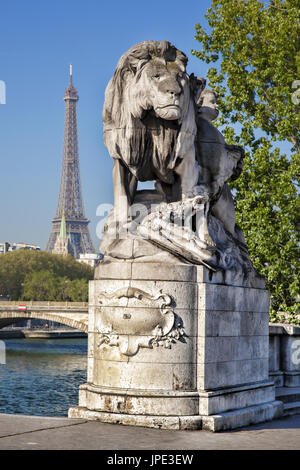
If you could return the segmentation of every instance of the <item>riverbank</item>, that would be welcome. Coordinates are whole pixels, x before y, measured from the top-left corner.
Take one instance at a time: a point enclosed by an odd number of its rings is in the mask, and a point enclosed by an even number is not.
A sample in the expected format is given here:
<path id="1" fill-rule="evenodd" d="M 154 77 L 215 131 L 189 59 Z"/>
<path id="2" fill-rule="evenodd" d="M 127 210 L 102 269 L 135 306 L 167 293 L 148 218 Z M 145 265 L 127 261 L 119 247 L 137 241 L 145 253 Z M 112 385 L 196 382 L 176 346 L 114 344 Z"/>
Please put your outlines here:
<path id="1" fill-rule="evenodd" d="M 6 339 L 33 338 L 39 339 L 72 338 L 87 338 L 87 333 L 77 330 L 48 330 L 34 329 L 30 330 L 17 329 L 13 330 L 0 330 L 0 339 L 2 340 Z"/>
<path id="2" fill-rule="evenodd" d="M 114 450 L 115 455 L 122 450 L 163 450 L 168 449 L 167 454 L 172 455 L 172 450 L 289 450 L 299 450 L 300 444 L 300 414 L 274 421 L 222 433 L 211 433 L 207 431 L 176 431 L 117 425 L 77 419 L 0 414 L 0 450 Z M 149 463 L 139 468 L 148 468 Z"/>

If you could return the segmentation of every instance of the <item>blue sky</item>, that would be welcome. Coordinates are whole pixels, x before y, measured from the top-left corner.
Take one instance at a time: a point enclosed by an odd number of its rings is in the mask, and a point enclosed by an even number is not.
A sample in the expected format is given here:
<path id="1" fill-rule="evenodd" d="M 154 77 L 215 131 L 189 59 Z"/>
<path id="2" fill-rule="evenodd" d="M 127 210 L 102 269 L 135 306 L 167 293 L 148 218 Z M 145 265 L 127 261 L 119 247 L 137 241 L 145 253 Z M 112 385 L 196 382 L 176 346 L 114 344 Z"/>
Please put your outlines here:
<path id="1" fill-rule="evenodd" d="M 60 180 L 63 139 L 64 115 L 63 94 L 69 79 L 69 62 L 73 63 L 73 84 L 79 90 L 78 115 L 79 147 L 83 193 L 86 215 L 91 220 L 90 229 L 93 240 L 98 249 L 99 240 L 96 235 L 96 226 L 100 219 L 95 213 L 99 204 L 113 202 L 111 173 L 112 161 L 103 143 L 101 115 L 105 88 L 122 53 L 135 44 L 144 40 L 168 40 L 186 53 L 189 59 L 188 71 L 205 77 L 208 67 L 190 54 L 191 49 L 196 49 L 201 45 L 194 39 L 196 23 L 206 24 L 204 16 L 211 1 L 203 0 L 182 2 L 178 0 L 126 1 L 78 0 L 51 0 L 11 0 L 1 3 L 0 54 L 0 79 L 6 82 L 6 104 L 0 104 L 0 160 L 1 164 L 0 189 L 1 212 L 0 225 L 0 242 L 4 241 L 33 243 L 45 248 L 51 228 L 51 219 L 55 216 Z"/>

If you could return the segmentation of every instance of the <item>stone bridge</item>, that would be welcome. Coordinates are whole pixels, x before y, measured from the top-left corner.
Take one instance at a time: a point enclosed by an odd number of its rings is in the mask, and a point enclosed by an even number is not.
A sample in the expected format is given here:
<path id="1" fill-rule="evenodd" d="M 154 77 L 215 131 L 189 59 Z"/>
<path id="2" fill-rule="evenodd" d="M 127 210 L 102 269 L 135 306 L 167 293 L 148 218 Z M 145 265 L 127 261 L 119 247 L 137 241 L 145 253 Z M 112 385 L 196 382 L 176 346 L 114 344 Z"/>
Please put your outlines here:
<path id="1" fill-rule="evenodd" d="M 0 301 L 0 329 L 14 323 L 29 319 L 39 319 L 58 322 L 76 329 L 86 332 L 88 331 L 88 303 L 78 302 L 50 302 L 46 301 L 42 302 L 26 301 L 18 303 L 14 301 L 6 302 Z"/>

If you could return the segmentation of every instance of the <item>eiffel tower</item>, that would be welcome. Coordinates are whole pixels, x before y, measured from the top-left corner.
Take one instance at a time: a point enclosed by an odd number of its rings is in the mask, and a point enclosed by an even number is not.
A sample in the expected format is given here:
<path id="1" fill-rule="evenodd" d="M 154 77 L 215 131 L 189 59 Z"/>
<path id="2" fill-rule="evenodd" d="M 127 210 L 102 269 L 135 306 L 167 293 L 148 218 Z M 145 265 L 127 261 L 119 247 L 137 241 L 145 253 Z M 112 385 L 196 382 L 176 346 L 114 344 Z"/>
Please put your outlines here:
<path id="1" fill-rule="evenodd" d="M 95 251 L 88 228 L 89 220 L 85 217 L 81 186 L 78 145 L 76 105 L 79 98 L 77 91 L 73 86 L 72 81 L 72 65 L 70 65 L 70 82 L 64 93 L 65 111 L 64 139 L 62 169 L 59 198 L 55 217 L 52 221 L 52 228 L 46 249 L 49 252 L 56 252 L 57 240 L 60 237 L 62 220 L 65 225 L 66 234 L 69 241 L 68 246 L 68 252 L 75 258 L 79 258 L 80 254 L 95 253 Z"/>

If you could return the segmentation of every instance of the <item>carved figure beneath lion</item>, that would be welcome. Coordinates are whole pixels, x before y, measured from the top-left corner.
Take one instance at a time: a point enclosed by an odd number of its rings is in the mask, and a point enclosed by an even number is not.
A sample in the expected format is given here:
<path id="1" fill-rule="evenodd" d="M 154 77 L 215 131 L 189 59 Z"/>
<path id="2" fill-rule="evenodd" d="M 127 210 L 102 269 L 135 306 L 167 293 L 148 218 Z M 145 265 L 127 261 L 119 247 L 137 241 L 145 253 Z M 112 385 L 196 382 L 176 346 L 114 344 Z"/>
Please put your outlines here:
<path id="1" fill-rule="evenodd" d="M 200 167 L 198 183 L 199 187 L 208 193 L 211 203 L 211 213 L 221 221 L 228 232 L 240 242 L 246 245 L 244 237 L 240 228 L 236 223 L 235 209 L 233 199 L 227 181 L 237 179 L 241 174 L 243 167 L 244 149 L 239 146 L 226 144 L 223 136 L 219 130 L 213 126 L 212 121 L 216 119 L 219 113 L 216 93 L 209 89 L 205 88 L 206 79 L 197 79 L 200 90 L 199 96 L 194 88 L 195 99 L 197 107 L 196 112 L 197 134 L 196 143 L 196 157 Z"/>

